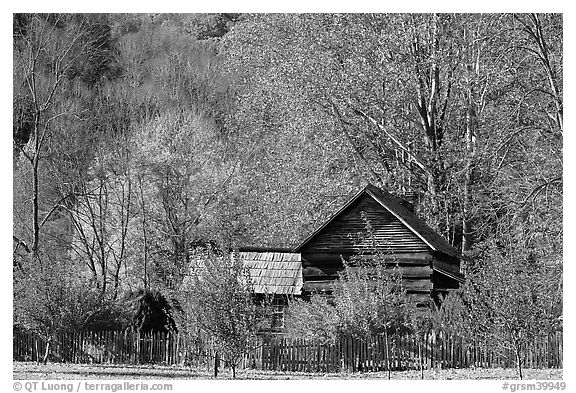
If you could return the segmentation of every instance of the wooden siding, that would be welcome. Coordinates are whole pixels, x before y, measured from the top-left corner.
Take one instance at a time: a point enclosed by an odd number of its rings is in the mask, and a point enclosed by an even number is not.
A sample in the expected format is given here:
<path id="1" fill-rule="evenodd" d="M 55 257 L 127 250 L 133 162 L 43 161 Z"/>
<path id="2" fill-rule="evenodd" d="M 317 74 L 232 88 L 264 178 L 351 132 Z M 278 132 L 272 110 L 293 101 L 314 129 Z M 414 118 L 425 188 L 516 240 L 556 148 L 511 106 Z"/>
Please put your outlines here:
<path id="1" fill-rule="evenodd" d="M 305 258 L 306 254 L 317 253 L 326 253 L 336 251 L 340 253 L 356 253 L 360 250 L 373 249 L 372 240 L 368 235 L 366 227 L 368 223 L 372 228 L 376 250 L 387 253 L 410 253 L 431 251 L 430 247 L 399 220 L 369 195 L 364 194 L 337 217 L 336 217 L 304 246 L 301 251 Z"/>
<path id="2" fill-rule="evenodd" d="M 424 303 L 430 301 L 430 295 L 433 288 L 433 283 L 432 279 L 433 271 L 431 266 L 432 256 L 426 253 L 420 254 L 403 254 L 395 255 L 388 266 L 392 268 L 397 266 L 403 278 L 403 283 L 404 287 L 411 298 L 418 303 Z M 334 281 L 338 279 L 339 273 L 344 269 L 341 256 L 333 254 L 308 254 L 309 259 L 303 259 L 303 270 L 302 270 L 304 281 L 303 292 L 314 293 L 331 294 L 333 289 Z M 351 265 L 350 270 L 358 269 Z M 370 258 L 368 255 L 364 258 Z"/>
<path id="3" fill-rule="evenodd" d="M 334 266 L 341 267 L 343 266 L 342 261 L 344 259 L 350 263 L 354 259 L 364 259 L 369 260 L 373 258 L 370 254 L 362 255 L 356 255 L 352 253 L 341 253 L 333 252 L 331 253 L 313 253 L 303 254 L 302 258 L 304 267 L 309 266 L 315 266 L 319 267 L 326 266 Z M 430 265 L 433 259 L 432 254 L 424 252 L 426 253 L 417 253 L 397 254 L 383 255 L 384 262 L 394 265 Z"/>
<path id="4" fill-rule="evenodd" d="M 430 279 L 417 279 L 403 278 L 403 285 L 407 292 L 425 292 L 429 294 L 432 289 L 432 283 Z M 333 285 L 334 287 L 335 280 L 309 280 L 304 283 L 303 289 L 312 292 L 321 292 L 332 293 Z"/>
<path id="5" fill-rule="evenodd" d="M 403 205 L 401 200 L 375 187 L 369 185 L 353 197 L 338 211 L 294 250 L 302 253 L 303 277 L 303 292 L 307 294 L 316 292 L 331 295 L 334 281 L 338 279 L 338 273 L 344 269 L 343 260 L 354 266 L 354 259 L 372 259 L 375 252 L 384 255 L 385 263 L 390 266 L 398 266 L 402 275 L 404 287 L 409 295 L 418 303 L 427 303 L 435 296 L 438 287 L 442 291 L 458 287 L 461 279 L 459 254 L 454 248 Z"/>
<path id="6" fill-rule="evenodd" d="M 433 260 L 433 267 L 441 269 L 454 274 L 461 275 L 460 270 L 460 260 L 453 258 L 449 259 L 445 257 L 436 256 Z"/>
<path id="7" fill-rule="evenodd" d="M 338 279 L 338 273 L 344 268 L 332 266 L 320 268 L 311 266 L 303 269 L 303 274 L 307 280 Z M 428 266 L 400 266 L 399 269 L 402 277 L 411 279 L 420 278 L 429 279 L 432 274 L 432 269 Z M 352 267 L 351 270 L 357 269 Z"/>

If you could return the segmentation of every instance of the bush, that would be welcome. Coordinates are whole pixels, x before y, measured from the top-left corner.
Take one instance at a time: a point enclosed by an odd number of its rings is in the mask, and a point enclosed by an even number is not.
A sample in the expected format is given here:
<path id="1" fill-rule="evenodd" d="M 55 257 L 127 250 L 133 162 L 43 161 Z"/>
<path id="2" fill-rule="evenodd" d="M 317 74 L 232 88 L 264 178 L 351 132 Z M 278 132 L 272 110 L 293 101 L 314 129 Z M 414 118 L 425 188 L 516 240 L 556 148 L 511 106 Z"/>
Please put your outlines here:
<path id="1" fill-rule="evenodd" d="M 334 287 L 334 299 L 335 307 L 340 323 L 342 333 L 361 338 L 387 333 L 392 333 L 407 329 L 409 305 L 407 297 L 402 285 L 402 279 L 399 269 L 395 267 L 390 268 L 379 254 L 368 257 L 357 257 L 352 264 L 344 262 L 344 269 Z"/>
<path id="2" fill-rule="evenodd" d="M 169 331 L 176 332 L 177 330 L 175 322 L 172 316 L 172 308 L 165 296 L 160 292 L 156 290 L 140 289 L 134 293 L 129 295 L 129 300 L 132 304 L 133 314 L 130 326 L 139 331 L 146 332 L 167 332 Z"/>
<path id="3" fill-rule="evenodd" d="M 324 296 L 315 294 L 308 301 L 297 299 L 291 302 L 286 312 L 285 321 L 286 334 L 290 337 L 295 338 L 309 338 L 319 340 L 323 342 L 335 342 L 340 329 L 340 322 L 334 306 L 329 304 L 328 300 Z"/>

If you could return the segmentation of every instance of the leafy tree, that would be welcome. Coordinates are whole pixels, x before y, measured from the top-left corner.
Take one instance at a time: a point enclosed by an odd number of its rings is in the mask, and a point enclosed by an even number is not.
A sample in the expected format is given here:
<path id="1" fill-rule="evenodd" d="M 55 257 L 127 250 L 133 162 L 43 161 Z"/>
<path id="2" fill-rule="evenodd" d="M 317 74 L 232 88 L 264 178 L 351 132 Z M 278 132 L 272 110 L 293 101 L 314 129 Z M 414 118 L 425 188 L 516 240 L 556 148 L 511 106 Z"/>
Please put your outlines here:
<path id="1" fill-rule="evenodd" d="M 341 331 L 346 334 L 365 339 L 371 336 L 384 335 L 386 345 L 388 368 L 390 380 L 390 335 L 406 329 L 408 320 L 408 299 L 402 284 L 402 277 L 398 268 L 389 269 L 383 255 L 375 254 L 368 257 L 360 255 L 352 265 L 344 261 L 344 269 L 334 287 L 334 302 L 341 326 Z"/>
<path id="2" fill-rule="evenodd" d="M 506 234 L 502 234 L 498 237 L 500 244 L 487 249 L 475 268 L 470 270 L 464 298 L 465 310 L 473 322 L 465 321 L 475 331 L 490 339 L 497 348 L 513 350 L 519 376 L 523 378 L 522 367 L 527 348 L 537 338 L 561 328 L 561 290 L 559 285 L 561 277 L 553 273 L 556 269 L 553 264 L 543 265 L 535 259 L 528 245 L 529 236 L 526 229 L 517 226 Z"/>
<path id="3" fill-rule="evenodd" d="M 184 22 L 185 30 L 194 37 L 199 40 L 216 39 L 220 39 L 227 33 L 228 33 L 231 27 L 240 18 L 240 14 L 228 13 L 222 13 L 220 14 L 195 14 L 188 16 Z"/>
<path id="4" fill-rule="evenodd" d="M 313 294 L 309 300 L 296 299 L 290 303 L 286 311 L 284 327 L 287 335 L 296 338 L 301 338 L 303 337 L 317 340 L 322 342 L 335 343 L 340 331 L 340 321 L 335 309 L 325 296 L 317 294 Z"/>
<path id="5" fill-rule="evenodd" d="M 211 223 L 207 218 L 211 217 L 213 207 L 218 204 L 231 178 L 237 174 L 239 166 L 225 144 L 221 143 L 209 119 L 198 113 L 190 111 L 181 113 L 168 113 L 150 122 L 134 135 L 135 152 L 140 180 L 145 179 L 147 187 L 154 191 L 147 205 L 150 223 L 157 223 L 156 231 L 149 234 L 157 239 L 157 254 L 167 257 L 168 261 L 161 259 L 162 265 L 157 265 L 157 271 L 170 289 L 180 284 L 185 267 L 189 264 L 190 247 L 196 243 L 208 243 L 212 240 L 225 240 L 226 234 L 219 239 L 210 236 Z"/>
<path id="6" fill-rule="evenodd" d="M 247 89 L 261 93 L 241 96 L 252 118 L 261 118 L 272 128 L 283 118 L 302 127 L 310 127 L 312 118 L 324 129 L 335 130 L 328 138 L 337 138 L 346 162 L 358 169 L 359 177 L 398 190 L 415 191 L 420 200 L 418 206 L 421 214 L 448 239 L 468 254 L 475 243 L 489 237 L 496 220 L 493 214 L 510 206 L 508 185 L 522 183 L 519 177 L 510 183 L 510 169 L 523 174 L 527 171 L 518 167 L 516 159 L 527 143 L 538 140 L 543 150 L 558 152 L 558 133 L 541 126 L 561 108 L 559 31 L 558 16 L 496 15 L 390 14 L 318 15 L 300 14 L 296 15 L 257 15 L 244 17 L 226 36 L 222 46 Z M 558 189 L 560 178 L 556 169 L 539 181 L 526 192 Z M 530 168 L 559 168 L 555 157 Z M 535 96 L 537 91 L 546 91 L 545 105 L 540 105 Z M 530 159 L 540 157 L 538 146 L 528 148 Z M 295 109 L 285 114 L 279 109 L 288 104 Z M 537 60 L 529 65 L 524 60 L 527 56 Z M 539 108 L 535 111 L 516 110 L 528 107 Z"/>
<path id="7" fill-rule="evenodd" d="M 342 325 L 341 328 L 343 332 L 361 338 L 387 333 L 394 333 L 405 326 L 407 299 L 405 292 L 402 288 L 401 275 L 398 269 L 390 270 L 382 259 L 376 257 L 368 261 L 359 259 L 351 266 L 347 261 L 339 279 L 335 284 L 334 293 L 334 304 Z"/>
<path id="8" fill-rule="evenodd" d="M 216 253 L 209 249 L 205 252 L 198 253 L 192 263 L 193 265 L 192 275 L 179 292 L 184 296 L 181 306 L 192 323 L 213 338 L 217 348 L 217 359 L 221 354 L 232 369 L 234 379 L 236 375 L 236 367 L 253 343 L 256 334 L 266 319 L 266 303 L 259 305 L 255 303 L 253 290 L 249 275 L 240 259 L 235 255 L 224 252 Z M 218 366 L 216 361 L 215 366 L 215 376 L 217 376 Z"/>
<path id="9" fill-rule="evenodd" d="M 100 310 L 97 296 L 83 280 L 60 261 L 53 261 L 49 264 L 45 262 L 39 262 L 29 256 L 28 263 L 23 268 L 15 271 L 14 298 L 14 322 L 16 326 L 22 327 L 39 335 L 47 344 L 43 359 L 44 364 L 46 364 L 52 343 L 56 340 L 56 335 L 64 330 L 81 330 L 88 325 L 96 310 Z"/>

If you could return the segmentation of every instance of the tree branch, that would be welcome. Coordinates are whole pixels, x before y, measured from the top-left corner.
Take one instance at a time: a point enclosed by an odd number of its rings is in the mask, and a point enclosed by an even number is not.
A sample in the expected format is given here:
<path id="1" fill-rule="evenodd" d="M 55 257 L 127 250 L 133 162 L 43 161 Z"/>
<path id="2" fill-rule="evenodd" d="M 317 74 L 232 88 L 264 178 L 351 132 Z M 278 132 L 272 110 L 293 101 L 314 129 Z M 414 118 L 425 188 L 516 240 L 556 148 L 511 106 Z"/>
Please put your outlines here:
<path id="1" fill-rule="evenodd" d="M 412 151 L 405 146 L 385 128 L 382 124 L 378 122 L 372 117 L 361 110 L 357 109 L 354 109 L 355 112 L 363 117 L 378 127 L 381 131 L 385 133 L 387 137 L 391 140 L 401 149 L 406 152 L 418 167 L 424 172 L 428 175 L 432 174 L 431 173 L 427 166 L 423 163 L 421 161 Z"/>
<path id="2" fill-rule="evenodd" d="M 524 200 L 523 202 L 519 202 L 511 198 L 509 199 L 513 202 L 517 204 L 522 206 L 526 204 L 532 197 L 536 197 L 544 189 L 555 183 L 562 182 L 562 175 L 551 180 L 537 186 L 532 190 Z"/>
<path id="3" fill-rule="evenodd" d="M 25 250 L 26 252 L 30 253 L 31 251 L 27 244 L 25 242 L 14 235 L 13 236 L 13 240 L 16 241 L 17 245 L 14 251 L 14 252 L 19 248 L 17 247 L 22 246 Z"/>

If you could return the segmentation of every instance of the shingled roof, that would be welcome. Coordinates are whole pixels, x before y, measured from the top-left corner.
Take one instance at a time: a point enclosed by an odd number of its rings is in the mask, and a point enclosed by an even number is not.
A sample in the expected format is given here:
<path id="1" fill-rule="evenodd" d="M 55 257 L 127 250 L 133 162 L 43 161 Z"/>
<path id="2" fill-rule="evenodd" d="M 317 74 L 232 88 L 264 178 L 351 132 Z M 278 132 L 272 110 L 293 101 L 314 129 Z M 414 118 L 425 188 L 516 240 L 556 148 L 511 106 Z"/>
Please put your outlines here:
<path id="1" fill-rule="evenodd" d="M 367 194 L 375 200 L 399 220 L 433 250 L 453 257 L 460 258 L 460 253 L 441 236 L 426 224 L 423 220 L 418 217 L 410 210 L 402 204 L 400 199 L 385 191 L 370 184 L 369 184 L 346 202 L 346 204 L 333 215 L 322 225 L 299 245 L 293 251 L 298 252 L 311 240 L 331 222 L 363 195 Z"/>
<path id="2" fill-rule="evenodd" d="M 302 290 L 303 282 L 301 255 L 297 253 L 288 252 L 283 250 L 274 249 L 273 251 L 239 251 L 236 255 L 239 260 L 247 271 L 250 277 L 254 292 L 260 294 L 300 295 Z M 190 275 L 198 275 L 201 277 L 205 271 L 206 267 L 204 258 L 200 256 L 191 257 L 190 267 L 191 271 Z"/>
<path id="3" fill-rule="evenodd" d="M 251 278 L 255 293 L 272 294 L 299 295 L 301 294 L 303 282 L 302 271 L 301 257 L 299 253 L 280 252 L 241 252 L 237 255 L 243 262 L 245 267 L 249 270 L 249 274 Z"/>

